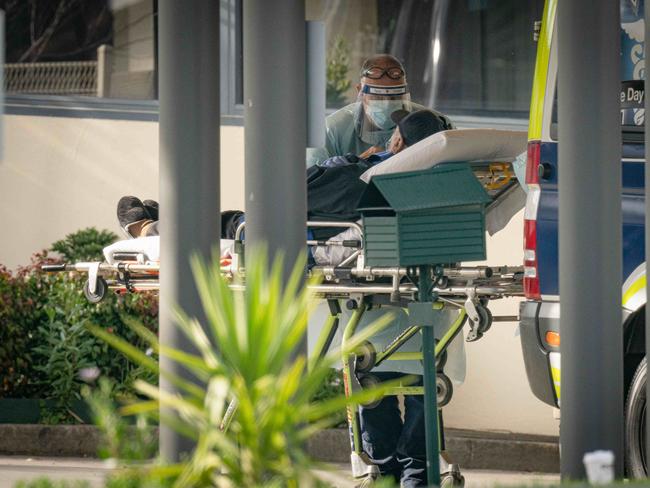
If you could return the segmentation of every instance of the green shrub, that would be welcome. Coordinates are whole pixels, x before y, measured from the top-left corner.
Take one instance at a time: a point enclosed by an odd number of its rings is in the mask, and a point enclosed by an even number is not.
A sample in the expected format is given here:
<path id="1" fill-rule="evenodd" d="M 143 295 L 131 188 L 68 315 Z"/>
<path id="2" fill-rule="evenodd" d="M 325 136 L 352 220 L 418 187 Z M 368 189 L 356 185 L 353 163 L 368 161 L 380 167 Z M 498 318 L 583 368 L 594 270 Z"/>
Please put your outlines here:
<path id="1" fill-rule="evenodd" d="M 86 261 L 95 261 L 103 259 L 103 248 L 115 242 L 119 237 L 112 232 L 107 230 L 98 231 L 96 228 L 87 228 L 67 235 L 64 239 L 57 241 L 52 245 L 51 250 L 59 253 L 65 262 Z"/>
<path id="2" fill-rule="evenodd" d="M 141 352 L 147 351 L 148 344 L 128 325 L 129 321 L 136 321 L 152 332 L 157 333 L 158 309 L 158 297 L 150 293 L 127 294 L 122 296 L 111 294 L 99 304 L 89 304 L 81 292 L 85 276 L 66 273 L 46 274 L 41 271 L 40 265 L 61 262 L 52 258 L 51 252 L 43 252 L 34 255 L 30 264 L 12 273 L 0 265 L 0 394 L 0 398 L 36 398 L 55 401 L 55 407 L 48 406 L 41 420 L 44 423 L 67 423 L 79 421 L 72 408 L 72 404 L 79 401 L 84 383 L 79 372 L 96 368 L 97 373 L 112 380 L 112 395 L 133 395 L 135 381 L 142 380 L 155 385 L 159 379 L 157 374 L 109 348 L 107 344 L 88 332 L 87 325 L 93 324 L 133 345 Z M 56 242 L 50 251 L 55 251 L 69 261 L 101 259 L 101 248 L 116 237 L 110 232 L 85 229 Z M 340 372 L 332 370 L 323 380 L 320 388 L 314 392 L 313 401 L 324 401 L 341 395 L 343 390 Z M 334 415 L 336 425 L 346 420 L 342 409 Z"/>
<path id="3" fill-rule="evenodd" d="M 102 434 L 102 438 L 98 454 L 103 459 L 113 458 L 139 462 L 149 460 L 155 457 L 158 451 L 158 438 L 157 433 L 152 425 L 144 415 L 140 414 L 136 415 L 135 422 L 129 422 L 115 410 L 115 397 L 120 398 L 119 392 L 115 391 L 115 382 L 103 376 L 98 383 L 98 387 L 91 390 L 87 385 L 82 391 L 83 396 L 91 409 L 94 423 L 98 426 Z M 122 397 L 128 402 L 128 397 Z"/>
<path id="4" fill-rule="evenodd" d="M 332 368 L 329 373 L 324 379 L 320 388 L 316 391 L 311 400 L 314 402 L 320 402 L 345 395 L 342 370 L 338 369 Z M 347 425 L 346 412 L 342 409 L 338 415 L 334 414 L 336 418 L 333 423 L 333 426 L 339 427 Z"/>
<path id="5" fill-rule="evenodd" d="M 133 384 L 139 377 L 154 382 L 158 379 L 121 355 L 116 355 L 107 345 L 88 332 L 86 325 L 92 323 L 113 334 L 119 335 L 144 351 L 147 346 L 124 322 L 136 319 L 152 331 L 157 332 L 158 298 L 151 293 L 121 295 L 111 294 L 100 304 L 90 304 L 83 295 L 82 288 L 86 276 L 63 273 L 49 275 L 39 270 L 42 264 L 56 262 L 47 251 L 33 256 L 31 265 L 20 268 L 14 273 L 0 267 L 0 369 L 3 373 L 0 385 L 0 397 L 55 399 L 57 406 L 42 420 L 48 423 L 71 422 L 77 421 L 71 411 L 71 403 L 81 398 L 80 392 L 84 383 L 80 375 L 81 370 L 96 368 L 99 373 L 115 380 L 115 391 L 123 393 L 133 392 Z M 52 247 L 68 261 L 101 259 L 101 249 L 115 239 L 115 235 L 107 231 L 85 229 L 56 242 Z"/>
<path id="6" fill-rule="evenodd" d="M 112 294 L 99 304 L 89 304 L 81 292 L 83 279 L 60 274 L 49 289 L 49 299 L 44 308 L 48 319 L 37 327 L 38 345 L 33 349 L 32 356 L 41 398 L 56 399 L 58 414 L 51 419 L 60 424 L 67 416 L 73 401 L 81 398 L 81 389 L 85 382 L 80 373 L 96 368 L 98 374 L 111 378 L 116 382 L 115 391 L 121 393 L 133 392 L 133 384 L 139 377 L 156 383 L 157 377 L 148 373 L 122 355 L 116 355 L 107 345 L 88 332 L 86 325 L 95 323 L 108 333 L 117 335 L 144 351 L 148 346 L 125 323 L 135 317 L 153 331 L 157 331 L 157 297 L 133 294 L 122 297 Z"/>
<path id="7" fill-rule="evenodd" d="M 12 397 L 33 398 L 39 395 L 39 386 L 44 378 L 34 368 L 35 361 L 34 350 L 40 339 L 38 327 L 47 320 L 46 307 L 49 299 L 48 294 L 51 284 L 52 278 L 40 273 L 34 273 L 34 263 L 48 262 L 46 252 L 34 256 L 32 265 L 18 269 L 14 274 L 0 265 L 0 369 L 3 373 L 0 379 L 0 397 Z"/>

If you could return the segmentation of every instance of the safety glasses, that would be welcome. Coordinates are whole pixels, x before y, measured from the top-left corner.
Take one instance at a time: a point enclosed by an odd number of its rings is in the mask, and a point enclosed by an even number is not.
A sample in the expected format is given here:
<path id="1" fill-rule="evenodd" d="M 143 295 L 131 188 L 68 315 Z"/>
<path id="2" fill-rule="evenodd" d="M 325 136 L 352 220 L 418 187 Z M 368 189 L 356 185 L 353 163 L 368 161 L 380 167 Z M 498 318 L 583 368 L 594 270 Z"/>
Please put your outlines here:
<path id="1" fill-rule="evenodd" d="M 373 66 L 362 72 L 362 76 L 371 79 L 380 79 L 385 75 L 394 80 L 397 80 L 403 78 L 405 74 L 403 69 L 399 67 L 392 67 L 384 69 L 384 68 Z"/>

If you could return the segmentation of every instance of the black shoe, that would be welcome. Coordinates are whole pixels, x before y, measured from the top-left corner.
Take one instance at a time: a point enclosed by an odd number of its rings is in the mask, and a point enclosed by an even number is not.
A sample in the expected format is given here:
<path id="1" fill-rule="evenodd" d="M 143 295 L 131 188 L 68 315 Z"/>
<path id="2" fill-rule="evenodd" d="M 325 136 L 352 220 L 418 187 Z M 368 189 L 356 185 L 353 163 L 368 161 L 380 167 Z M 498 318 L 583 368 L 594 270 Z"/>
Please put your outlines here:
<path id="1" fill-rule="evenodd" d="M 128 229 L 131 224 L 143 220 L 149 219 L 149 215 L 146 210 L 143 203 L 137 197 L 131 196 L 125 196 L 119 200 L 117 208 L 117 216 L 119 224 L 126 233 L 130 235 Z"/>
<path id="2" fill-rule="evenodd" d="M 155 221 L 159 220 L 159 205 L 156 201 L 148 199 L 142 202 L 144 207 L 148 214 L 150 219 Z"/>

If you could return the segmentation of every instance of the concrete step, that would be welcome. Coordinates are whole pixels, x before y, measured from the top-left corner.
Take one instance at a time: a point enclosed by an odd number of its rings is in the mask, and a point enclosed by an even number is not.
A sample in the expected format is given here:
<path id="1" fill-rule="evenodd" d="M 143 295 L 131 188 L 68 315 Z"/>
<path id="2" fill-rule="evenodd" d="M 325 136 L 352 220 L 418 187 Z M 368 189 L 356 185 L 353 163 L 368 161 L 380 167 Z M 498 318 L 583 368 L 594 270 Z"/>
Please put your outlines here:
<path id="1" fill-rule="evenodd" d="M 447 450 L 452 460 L 464 469 L 525 471 L 555 473 L 559 472 L 559 451 L 557 438 L 553 437 L 447 429 L 446 434 Z M 98 431 L 94 426 L 82 425 L 42 425 L 0 424 L 0 455 L 95 457 L 100 437 Z M 311 455 L 318 460 L 337 463 L 349 463 L 350 443 L 347 429 L 328 429 L 316 435 L 310 442 L 308 448 Z"/>
<path id="2" fill-rule="evenodd" d="M 446 429 L 446 443 L 447 451 L 453 462 L 459 464 L 462 468 L 488 470 L 530 471 L 546 473 L 559 473 L 559 450 L 557 437 L 507 433 L 501 433 L 452 429 Z M 330 429 L 320 433 L 310 441 L 309 449 L 312 456 L 323 461 L 339 463 L 349 462 L 350 450 L 350 441 L 347 429 Z"/>

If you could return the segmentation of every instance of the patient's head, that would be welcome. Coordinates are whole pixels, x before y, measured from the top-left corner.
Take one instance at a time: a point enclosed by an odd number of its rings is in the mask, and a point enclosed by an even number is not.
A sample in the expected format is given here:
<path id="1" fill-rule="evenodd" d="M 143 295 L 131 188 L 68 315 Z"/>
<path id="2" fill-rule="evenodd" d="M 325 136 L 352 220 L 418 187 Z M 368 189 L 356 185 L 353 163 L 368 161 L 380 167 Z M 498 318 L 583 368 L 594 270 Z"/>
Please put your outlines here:
<path id="1" fill-rule="evenodd" d="M 389 145 L 388 150 L 393 153 L 397 153 L 403 149 L 412 145 L 429 136 L 448 128 L 446 122 L 433 112 L 429 110 L 421 110 L 410 112 L 403 110 L 392 112 L 391 118 L 397 124 Z"/>

